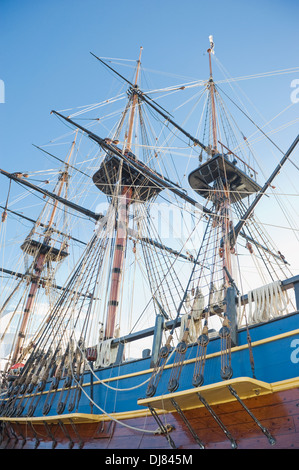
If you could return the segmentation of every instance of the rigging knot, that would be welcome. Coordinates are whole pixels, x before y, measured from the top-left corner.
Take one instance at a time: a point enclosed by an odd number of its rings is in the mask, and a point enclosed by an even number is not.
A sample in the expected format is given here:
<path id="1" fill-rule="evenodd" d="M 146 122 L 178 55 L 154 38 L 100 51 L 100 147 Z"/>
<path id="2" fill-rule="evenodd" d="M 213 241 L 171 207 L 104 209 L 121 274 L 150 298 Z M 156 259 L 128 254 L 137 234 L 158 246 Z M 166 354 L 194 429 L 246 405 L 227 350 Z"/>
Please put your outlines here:
<path id="1" fill-rule="evenodd" d="M 169 424 L 165 424 L 167 425 L 164 425 L 164 430 L 160 427 L 158 428 L 154 431 L 154 435 L 160 435 L 165 434 L 165 430 L 167 433 L 167 434 L 171 432 L 175 429 L 175 427 Z"/>

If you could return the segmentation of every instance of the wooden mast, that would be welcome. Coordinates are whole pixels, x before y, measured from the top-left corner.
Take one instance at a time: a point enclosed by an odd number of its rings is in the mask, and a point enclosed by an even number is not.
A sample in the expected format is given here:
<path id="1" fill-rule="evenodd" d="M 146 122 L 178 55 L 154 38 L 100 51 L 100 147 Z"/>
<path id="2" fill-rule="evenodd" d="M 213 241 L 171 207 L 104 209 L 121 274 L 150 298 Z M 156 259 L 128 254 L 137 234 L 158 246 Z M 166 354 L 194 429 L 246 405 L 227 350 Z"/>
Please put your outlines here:
<path id="1" fill-rule="evenodd" d="M 138 103 L 138 97 L 136 93 L 133 93 L 133 97 L 131 110 L 130 114 L 129 127 L 127 141 L 127 149 L 131 151 L 132 140 L 132 136 L 134 124 L 134 120 L 136 107 Z M 137 87 L 140 68 L 141 62 L 141 56 L 143 48 L 141 47 L 140 46 L 140 51 L 139 58 L 137 62 L 137 68 L 135 78 L 135 88 Z"/>
<path id="2" fill-rule="evenodd" d="M 210 73 L 209 86 L 211 101 L 212 121 L 213 143 L 213 154 L 217 153 L 217 121 L 215 101 L 215 84 L 214 86 L 212 67 L 211 54 L 214 54 L 214 47 L 213 36 L 209 36 L 210 43 L 210 47 L 207 51 L 209 55 L 209 65 Z M 221 219 L 222 229 L 222 233 L 225 240 L 227 240 L 227 235 L 230 230 L 230 212 L 229 189 L 226 183 L 224 181 L 223 190 L 221 188 L 217 196 L 221 202 L 220 203 L 219 211 Z M 225 283 L 225 287 L 229 287 L 229 277 L 227 273 L 231 274 L 232 267 L 231 262 L 231 251 L 229 242 L 225 242 L 223 247 L 221 249 L 221 255 L 223 260 L 223 264 Z"/>
<path id="3" fill-rule="evenodd" d="M 116 232 L 115 246 L 112 269 L 112 274 L 109 299 L 108 304 L 108 309 L 105 332 L 105 339 L 113 338 L 118 307 L 119 303 L 121 282 L 123 270 L 127 240 L 127 231 L 129 211 L 129 206 L 132 200 L 132 188 L 128 186 L 123 186 L 117 205 L 118 209 L 118 216 Z M 132 99 L 132 103 L 129 121 L 129 126 L 125 153 L 131 150 L 135 113 L 138 102 L 137 94 L 134 93 Z M 135 77 L 135 87 L 137 87 L 139 72 L 140 71 L 142 47 L 141 46 Z"/>
<path id="4" fill-rule="evenodd" d="M 213 37 L 209 36 L 210 43 L 210 47 L 207 51 L 209 55 L 209 64 L 210 72 L 209 87 L 211 99 L 212 117 L 212 121 L 213 143 L 213 153 L 217 153 L 217 122 L 216 118 L 215 97 L 215 90 L 213 78 L 212 69 L 211 54 L 214 54 L 214 48 Z"/>
<path id="5" fill-rule="evenodd" d="M 14 365 L 22 351 L 23 344 L 24 344 L 26 328 L 31 314 L 40 282 L 39 283 L 46 260 L 47 253 L 40 251 L 37 256 L 34 267 L 34 273 L 31 279 L 31 287 L 27 299 L 16 343 L 11 361 L 12 365 Z M 65 182 L 67 181 L 68 174 L 67 167 L 74 149 L 77 135 L 77 132 L 65 164 L 66 170 L 61 173 L 57 195 L 60 196 Z M 55 200 L 54 204 L 47 227 L 47 233 L 44 239 L 44 244 L 48 245 L 51 239 L 51 235 L 49 231 L 53 223 L 58 204 L 58 200 Z"/>

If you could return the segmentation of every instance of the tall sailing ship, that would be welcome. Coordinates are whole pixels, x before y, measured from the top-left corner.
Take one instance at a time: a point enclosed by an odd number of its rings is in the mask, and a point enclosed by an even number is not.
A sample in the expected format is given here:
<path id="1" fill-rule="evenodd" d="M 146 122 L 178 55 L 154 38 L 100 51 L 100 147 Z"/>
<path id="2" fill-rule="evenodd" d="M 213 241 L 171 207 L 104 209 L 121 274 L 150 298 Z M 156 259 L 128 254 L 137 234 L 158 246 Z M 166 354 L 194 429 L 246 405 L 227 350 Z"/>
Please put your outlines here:
<path id="1" fill-rule="evenodd" d="M 221 90 L 214 78 L 212 68 L 214 45 L 210 36 L 208 80 L 161 90 L 165 94 L 199 87 L 196 104 L 202 103 L 201 130 L 194 136 L 154 98 L 154 92 L 144 92 L 140 87 L 141 49 L 132 83 L 101 58 L 94 56 L 127 87 L 126 92 L 68 115 L 55 111 L 51 113 L 67 125 L 72 140 L 71 147 L 60 169 L 54 190 L 35 184 L 29 173 L 0 170 L 11 186 L 15 183 L 44 199 L 42 210 L 37 220 L 11 209 L 9 194 L 2 215 L 2 228 L 17 217 L 33 225 L 21 246 L 25 266 L 14 270 L 1 267 L 2 276 L 12 278 L 14 285 L 3 288 L 0 322 L 1 330 L 1 449 L 44 449 L 77 448 L 92 449 L 299 448 L 299 275 L 292 274 L 290 262 L 275 245 L 255 215 L 256 209 L 271 191 L 273 181 L 290 161 L 299 139 L 295 138 L 270 175 L 260 182 L 250 144 L 226 108 Z M 81 112 L 99 112 L 105 104 L 116 104 L 125 97 L 127 101 L 121 111 L 114 111 L 106 116 L 121 115 L 107 137 L 93 129 L 105 118 L 90 118 L 90 125 L 81 126 Z M 92 149 L 83 153 L 90 166 L 76 163 L 79 145 L 92 142 Z M 92 236 L 87 242 L 78 236 L 78 227 L 92 225 Z M 74 265 L 70 269 L 70 245 L 82 246 Z M 75 199 L 71 186 L 76 175 L 83 179 L 75 191 L 83 197 Z M 243 259 L 257 270 L 253 277 L 241 266 Z M 187 169 L 182 167 L 182 152 L 189 154 Z M 71 214 L 76 222 L 74 231 L 66 220 Z M 57 283 L 60 271 L 67 277 L 64 283 Z M 55 156 L 43 148 L 38 148 L 51 158 Z M 255 287 L 248 290 L 249 276 Z M 240 132 L 241 144 L 237 140 L 236 131 Z"/>

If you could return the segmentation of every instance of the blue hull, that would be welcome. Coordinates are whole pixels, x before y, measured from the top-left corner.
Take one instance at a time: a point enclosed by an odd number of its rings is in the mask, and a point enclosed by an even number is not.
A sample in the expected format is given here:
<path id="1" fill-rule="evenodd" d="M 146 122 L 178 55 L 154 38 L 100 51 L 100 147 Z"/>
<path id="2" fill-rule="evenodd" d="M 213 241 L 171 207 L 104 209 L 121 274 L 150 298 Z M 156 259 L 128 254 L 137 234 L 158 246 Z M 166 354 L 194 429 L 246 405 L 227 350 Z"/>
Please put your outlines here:
<path id="1" fill-rule="evenodd" d="M 33 397 L 34 393 L 23 401 L 24 408 L 21 416 L 28 415 L 29 407 L 33 405 L 35 409 L 33 417 L 65 415 L 71 412 L 76 413 L 107 415 L 117 413 L 125 413 L 137 411 L 140 407 L 137 403 L 139 399 L 145 397 L 148 383 L 152 373 L 150 366 L 150 358 L 147 358 L 124 363 L 96 371 L 91 385 L 92 374 L 86 371 L 81 387 L 62 390 L 63 382 L 62 379 L 57 390 L 49 393 L 45 390 Z M 269 322 L 249 327 L 254 363 L 255 378 L 260 381 L 270 383 L 288 380 L 299 376 L 299 312 Z M 247 339 L 247 330 L 239 331 L 239 345 L 232 349 L 231 362 L 234 379 L 240 377 L 252 377 L 252 370 Z M 207 349 L 207 357 L 204 375 L 204 385 L 221 382 L 220 369 L 221 369 L 220 338 L 210 339 Z M 192 389 L 192 381 L 197 345 L 188 347 L 177 391 Z M 168 385 L 174 354 L 167 364 L 163 372 L 155 396 L 168 394 Z M 46 402 L 51 405 L 46 414 L 43 410 Z M 58 403 L 65 403 L 64 407 Z M 48 390 L 51 384 L 47 384 Z"/>

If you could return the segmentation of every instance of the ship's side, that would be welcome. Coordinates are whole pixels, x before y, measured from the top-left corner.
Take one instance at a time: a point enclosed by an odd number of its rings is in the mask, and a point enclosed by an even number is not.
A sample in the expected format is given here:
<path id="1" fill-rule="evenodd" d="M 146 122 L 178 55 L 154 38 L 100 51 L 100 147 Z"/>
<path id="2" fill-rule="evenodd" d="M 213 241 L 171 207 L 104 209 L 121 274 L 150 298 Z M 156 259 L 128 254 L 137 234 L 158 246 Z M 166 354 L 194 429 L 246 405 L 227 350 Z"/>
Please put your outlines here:
<path id="1" fill-rule="evenodd" d="M 97 418 L 93 419 L 83 415 L 57 416 L 56 419 L 17 420 L 12 419 L 4 422 L 5 428 L 5 436 L 1 445 L 1 449 L 52 449 L 56 448 L 99 449 L 172 449 L 164 435 L 157 429 L 157 425 L 153 418 L 148 417 L 146 421 L 149 433 L 140 431 L 144 426 L 144 416 L 140 416 L 140 412 L 135 412 L 132 416 L 122 420 L 122 425 L 112 420 L 107 421 Z M 284 390 L 283 385 L 281 390 L 268 395 L 245 400 L 246 404 L 263 426 L 267 428 L 275 439 L 275 445 L 271 445 L 268 439 L 252 421 L 249 415 L 235 402 L 230 402 L 214 406 L 213 409 L 233 438 L 227 437 L 210 414 L 203 408 L 194 409 L 184 412 L 194 431 L 206 449 L 231 449 L 236 441 L 238 449 L 299 449 L 299 414 L 298 407 L 299 397 L 298 381 L 293 384 L 285 384 L 286 387 L 295 387 Z M 178 413 L 168 413 L 167 418 L 167 423 L 174 446 L 178 449 L 199 449 L 199 445 Z"/>
<path id="2" fill-rule="evenodd" d="M 251 344 L 248 343 L 248 330 L 239 330 L 239 345 L 231 349 L 233 376 L 230 380 L 221 380 L 219 375 L 221 354 L 219 337 L 211 340 L 208 347 L 204 384 L 200 387 L 192 387 L 192 381 L 195 359 L 195 346 L 189 346 L 178 390 L 172 393 L 167 392 L 167 385 L 173 365 L 170 360 L 166 366 L 155 395 L 146 398 L 146 388 L 152 373 L 149 358 L 129 362 L 97 371 L 93 374 L 87 371 L 79 389 L 73 381 L 72 387 L 63 387 L 63 380 L 55 390 L 27 393 L 15 400 L 15 407 L 2 416 L 2 437 L 1 448 L 57 448 L 150 449 L 235 448 L 299 448 L 299 378 L 298 374 L 299 346 L 298 312 L 266 323 L 250 327 Z M 77 405 L 70 413 L 74 401 Z"/>

